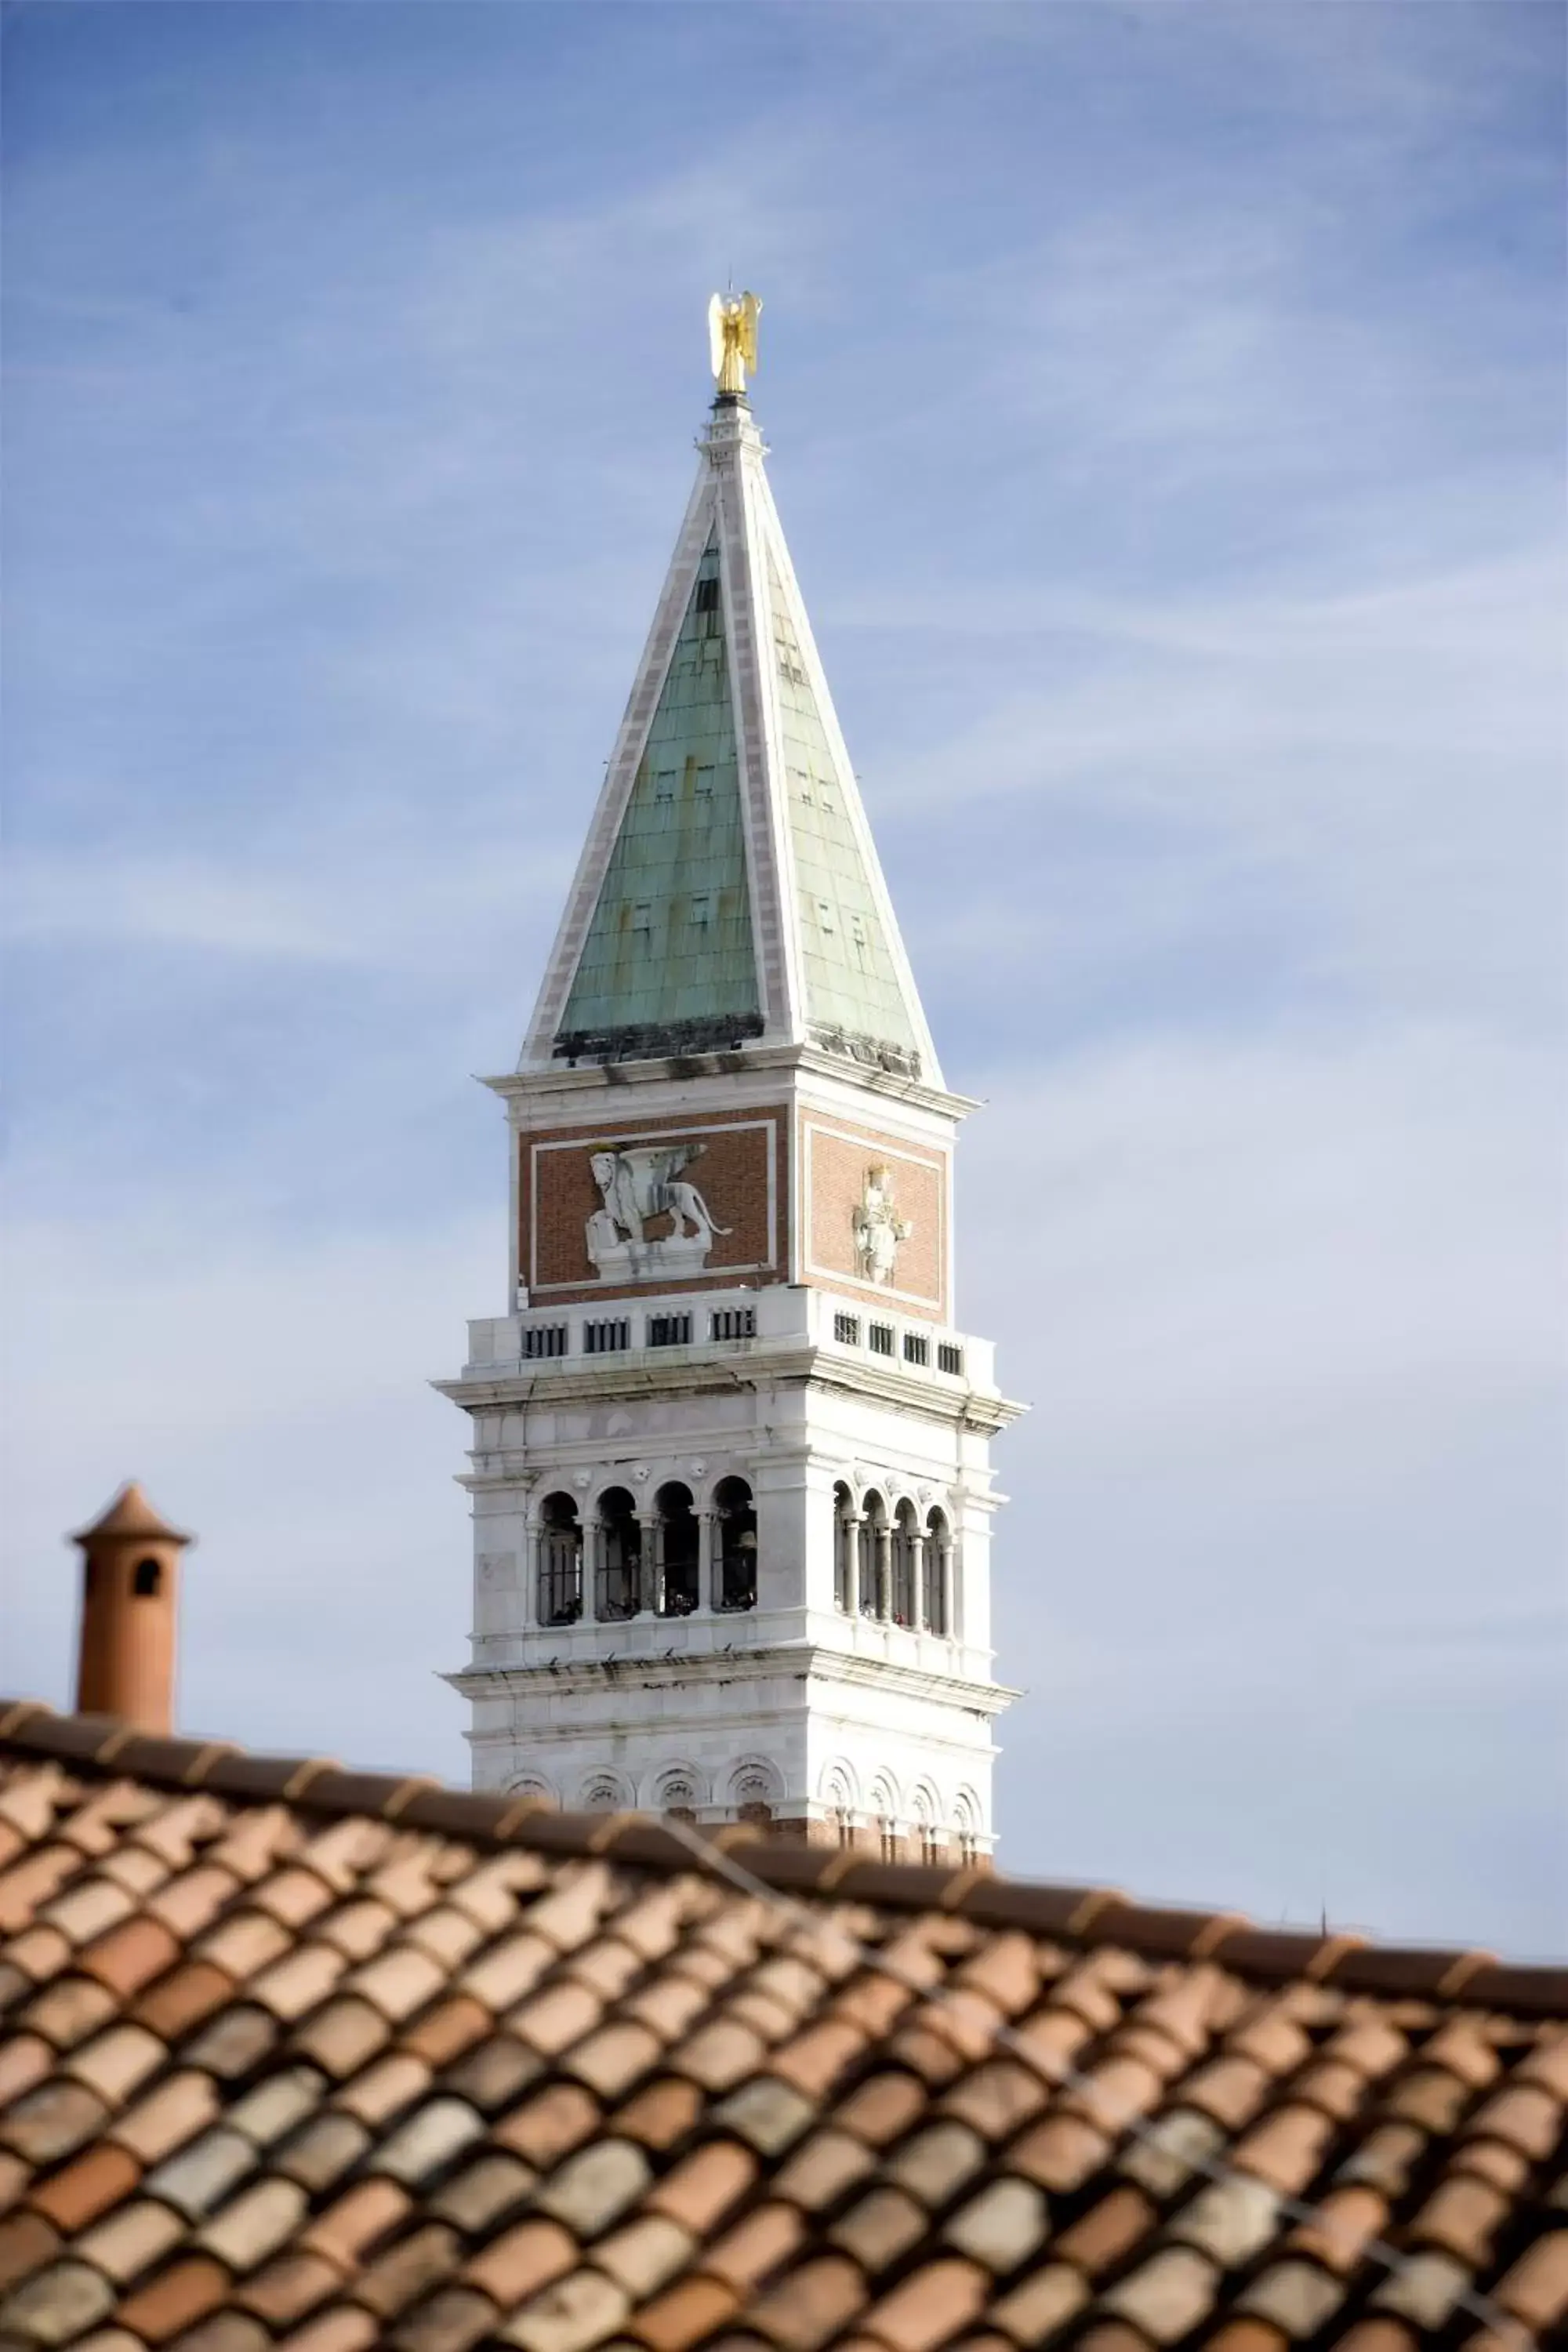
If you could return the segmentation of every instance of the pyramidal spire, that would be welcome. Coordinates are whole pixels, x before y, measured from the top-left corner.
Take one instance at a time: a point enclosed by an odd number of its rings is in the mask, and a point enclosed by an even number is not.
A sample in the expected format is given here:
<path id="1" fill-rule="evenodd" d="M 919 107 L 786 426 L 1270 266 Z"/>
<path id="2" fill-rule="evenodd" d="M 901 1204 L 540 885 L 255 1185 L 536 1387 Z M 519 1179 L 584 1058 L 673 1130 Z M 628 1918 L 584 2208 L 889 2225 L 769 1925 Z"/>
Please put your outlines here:
<path id="1" fill-rule="evenodd" d="M 756 366 L 757 298 L 714 296 L 710 316 L 716 394 L 689 504 L 563 919 L 520 1066 L 523 1071 L 579 1061 L 626 1062 L 777 1045 L 813 1045 L 847 1062 L 909 1076 L 939 1091 L 943 1083 L 767 480 L 764 442 L 751 415 L 745 382 Z"/>

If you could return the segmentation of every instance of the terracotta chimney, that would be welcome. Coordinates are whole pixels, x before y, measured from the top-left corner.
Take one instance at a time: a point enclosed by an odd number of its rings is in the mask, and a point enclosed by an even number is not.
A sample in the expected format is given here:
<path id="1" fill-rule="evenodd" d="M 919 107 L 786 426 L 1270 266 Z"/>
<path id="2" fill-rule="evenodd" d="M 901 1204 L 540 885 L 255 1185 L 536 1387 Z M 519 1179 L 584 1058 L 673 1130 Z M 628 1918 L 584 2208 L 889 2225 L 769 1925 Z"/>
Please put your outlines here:
<path id="1" fill-rule="evenodd" d="M 100 1519 L 74 1538 L 84 1554 L 77 1705 L 79 1712 L 118 1716 L 143 1731 L 163 1736 L 171 1732 L 180 1554 L 191 1538 L 167 1526 L 154 1511 L 138 1484 L 127 1483 Z"/>

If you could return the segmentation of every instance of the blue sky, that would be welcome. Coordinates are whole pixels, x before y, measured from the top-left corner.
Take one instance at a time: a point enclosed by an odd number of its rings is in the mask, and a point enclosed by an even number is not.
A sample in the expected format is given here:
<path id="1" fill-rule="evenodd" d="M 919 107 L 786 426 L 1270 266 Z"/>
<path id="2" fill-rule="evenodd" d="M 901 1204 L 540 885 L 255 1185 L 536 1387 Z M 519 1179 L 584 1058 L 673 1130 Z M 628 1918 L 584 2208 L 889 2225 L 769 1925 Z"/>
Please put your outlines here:
<path id="1" fill-rule="evenodd" d="M 425 1383 L 460 1361 L 463 1318 L 503 1305 L 505 1165 L 499 1109 L 470 1076 L 511 1063 L 685 499 L 707 393 L 702 310 L 730 272 L 766 299 L 758 403 L 781 509 L 951 1082 L 988 1101 L 965 1135 L 961 1307 L 1034 1411 L 1004 1444 L 998 1672 L 1028 1694 L 1004 1721 L 998 1811 L 1008 1867 L 1280 1916 L 1538 1952 L 1565 1945 L 1562 1104 L 1563 13 L 1538 5 L 207 5 L 122 4 L 4 11 L 8 1173 L 7 1685 L 67 1696 L 73 1572 L 61 1539 L 131 1471 L 202 1540 L 188 1572 L 183 1716 L 234 1737 L 463 1775 L 462 1709 L 432 1672 L 463 1660 L 468 1574 L 460 1420 Z"/>

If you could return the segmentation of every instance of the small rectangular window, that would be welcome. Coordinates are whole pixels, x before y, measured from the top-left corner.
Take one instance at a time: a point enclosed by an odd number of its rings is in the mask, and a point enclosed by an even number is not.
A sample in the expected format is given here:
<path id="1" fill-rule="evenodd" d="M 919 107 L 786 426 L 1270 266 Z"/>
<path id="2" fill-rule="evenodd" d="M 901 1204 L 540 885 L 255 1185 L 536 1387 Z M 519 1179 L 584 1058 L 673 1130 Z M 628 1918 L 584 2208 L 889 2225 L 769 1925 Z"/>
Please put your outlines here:
<path id="1" fill-rule="evenodd" d="M 907 1332 L 903 1340 L 903 1356 L 906 1362 L 921 1367 L 929 1366 L 929 1340 L 923 1336 Z"/>
<path id="2" fill-rule="evenodd" d="M 823 934 L 832 936 L 835 929 L 834 909 L 831 902 L 826 899 L 817 899 L 818 926 Z"/>
<path id="3" fill-rule="evenodd" d="M 700 579 L 697 583 L 695 597 L 695 608 L 698 613 L 714 612 L 719 609 L 721 598 L 721 584 L 717 575 Z"/>
<path id="4" fill-rule="evenodd" d="M 710 764 L 697 766 L 695 773 L 694 787 L 697 797 L 700 800 L 711 800 L 714 788 L 714 767 Z"/>
<path id="5" fill-rule="evenodd" d="M 682 1346 L 691 1343 L 692 1318 L 689 1312 L 650 1316 L 647 1326 L 647 1343 L 649 1348 Z"/>
<path id="6" fill-rule="evenodd" d="M 690 903 L 690 922 L 698 927 L 707 927 L 711 921 L 711 902 L 709 895 L 694 896 Z"/>
<path id="7" fill-rule="evenodd" d="M 870 1351 L 891 1358 L 895 1351 L 895 1333 L 892 1325 L 872 1322 L 868 1328 L 868 1344 Z"/>
<path id="8" fill-rule="evenodd" d="M 858 1345 L 860 1335 L 860 1324 L 858 1317 L 843 1312 L 836 1312 L 834 1319 L 834 1334 L 836 1341 L 847 1345 Z"/>
<path id="9" fill-rule="evenodd" d="M 952 1343 L 939 1342 L 937 1351 L 938 1369 L 944 1373 L 954 1376 L 962 1376 L 963 1369 L 963 1352 L 961 1348 Z"/>
<path id="10" fill-rule="evenodd" d="M 652 932 L 652 910 L 651 902 L 636 902 L 633 908 L 632 928 L 634 933 L 647 935 Z"/>
<path id="11" fill-rule="evenodd" d="M 563 1324 L 525 1328 L 522 1334 L 522 1355 L 525 1360 L 539 1360 L 563 1357 L 567 1351 L 568 1327 Z"/>
<path id="12" fill-rule="evenodd" d="M 710 1338 L 715 1340 L 733 1340 L 755 1337 L 756 1324 L 755 1308 L 746 1307 L 714 1310 L 710 1314 Z"/>
<path id="13" fill-rule="evenodd" d="M 655 772 L 654 782 L 656 802 L 672 802 L 675 796 L 677 772 L 673 769 L 661 769 Z"/>
<path id="14" fill-rule="evenodd" d="M 584 1351 L 590 1354 L 619 1351 L 628 1349 L 630 1344 L 630 1327 L 628 1318 L 603 1318 L 584 1323 Z"/>

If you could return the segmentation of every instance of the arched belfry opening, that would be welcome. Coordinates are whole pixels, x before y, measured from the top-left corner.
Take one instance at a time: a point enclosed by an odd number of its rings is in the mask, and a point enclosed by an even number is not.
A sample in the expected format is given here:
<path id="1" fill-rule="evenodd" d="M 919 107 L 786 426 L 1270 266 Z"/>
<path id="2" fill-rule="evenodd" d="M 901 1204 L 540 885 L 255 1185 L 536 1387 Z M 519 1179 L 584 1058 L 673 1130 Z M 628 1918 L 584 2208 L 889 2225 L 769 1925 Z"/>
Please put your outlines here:
<path id="1" fill-rule="evenodd" d="M 539 1613 L 542 1625 L 560 1626 L 576 1622 L 583 1610 L 583 1538 L 577 1505 L 571 1494 L 555 1491 L 545 1497 L 541 1515 L 539 1580 Z"/>
<path id="2" fill-rule="evenodd" d="M 598 1507 L 595 1613 L 600 1622 L 619 1622 L 637 1615 L 642 1604 L 642 1529 L 637 1519 L 634 1497 L 626 1488 L 614 1486 L 600 1495 Z"/>
<path id="3" fill-rule="evenodd" d="M 716 1607 L 726 1612 L 753 1609 L 757 1603 L 758 1549 L 757 1515 L 750 1485 L 739 1476 L 723 1479 L 715 1489 L 714 1499 L 718 1547 Z"/>
<path id="4" fill-rule="evenodd" d="M 700 1605 L 700 1531 L 689 1486 L 673 1480 L 661 1486 L 657 1495 L 656 1556 L 659 1614 L 668 1617 L 689 1616 Z"/>

